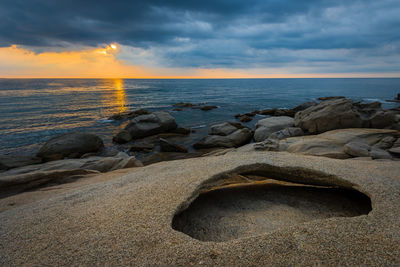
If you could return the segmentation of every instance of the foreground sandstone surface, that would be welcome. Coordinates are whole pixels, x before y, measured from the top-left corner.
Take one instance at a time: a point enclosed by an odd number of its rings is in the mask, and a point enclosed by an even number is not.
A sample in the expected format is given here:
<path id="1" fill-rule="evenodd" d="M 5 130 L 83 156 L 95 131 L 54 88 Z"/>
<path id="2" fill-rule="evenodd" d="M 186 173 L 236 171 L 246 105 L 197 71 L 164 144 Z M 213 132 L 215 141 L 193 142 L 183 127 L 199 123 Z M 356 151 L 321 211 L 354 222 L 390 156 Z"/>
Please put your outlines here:
<path id="1" fill-rule="evenodd" d="M 276 152 L 252 152 L 246 153 L 230 152 L 225 155 L 166 162 L 133 169 L 110 181 L 89 185 L 43 200 L 11 209 L 0 213 L 0 266 L 35 265 L 117 265 L 208 266 L 216 265 L 225 266 L 310 265 L 353 265 L 400 266 L 400 163 L 396 161 L 367 161 L 341 160 Z M 251 234 L 221 242 L 204 242 L 173 229 L 172 223 L 176 214 L 186 209 L 202 193 L 224 186 L 246 181 L 257 187 L 261 177 L 270 178 L 281 181 L 323 187 L 329 186 L 357 190 L 370 198 L 372 210 L 366 215 L 320 219 L 279 227 L 270 232 Z M 245 214 L 245 210 L 232 208 L 232 212 Z M 245 228 L 249 225 L 239 222 L 239 228 Z M 252 175 L 256 177 L 254 181 L 246 179 Z"/>

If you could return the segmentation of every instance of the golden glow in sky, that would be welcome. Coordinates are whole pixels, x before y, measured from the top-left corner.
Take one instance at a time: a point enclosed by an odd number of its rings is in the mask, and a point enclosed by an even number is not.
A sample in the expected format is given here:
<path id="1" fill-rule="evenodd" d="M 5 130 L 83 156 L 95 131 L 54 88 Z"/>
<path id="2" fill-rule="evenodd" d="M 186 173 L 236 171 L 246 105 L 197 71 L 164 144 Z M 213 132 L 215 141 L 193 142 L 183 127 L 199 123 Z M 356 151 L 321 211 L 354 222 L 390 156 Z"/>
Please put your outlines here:
<path id="1" fill-rule="evenodd" d="M 399 77 L 399 73 L 385 73 L 381 74 L 367 73 L 350 73 L 314 74 L 286 69 L 234 69 L 178 68 L 148 67 L 141 65 L 130 64 L 116 57 L 122 48 L 118 43 L 112 43 L 99 48 L 90 48 L 74 51 L 55 52 L 51 51 L 39 53 L 14 45 L 9 47 L 0 47 L 0 78 L 292 78 L 337 77 Z"/>

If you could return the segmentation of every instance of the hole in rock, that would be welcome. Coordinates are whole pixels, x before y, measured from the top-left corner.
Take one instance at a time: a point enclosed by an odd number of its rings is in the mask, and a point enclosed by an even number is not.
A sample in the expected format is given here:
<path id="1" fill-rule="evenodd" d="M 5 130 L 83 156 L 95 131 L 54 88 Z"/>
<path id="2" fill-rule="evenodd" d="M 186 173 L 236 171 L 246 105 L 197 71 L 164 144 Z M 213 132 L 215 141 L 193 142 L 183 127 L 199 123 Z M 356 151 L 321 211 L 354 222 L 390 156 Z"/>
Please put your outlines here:
<path id="1" fill-rule="evenodd" d="M 371 211 L 371 201 L 367 196 L 357 190 L 332 186 L 317 186 L 287 182 L 258 177 L 255 182 L 250 180 L 246 183 L 227 184 L 221 179 L 222 186 L 213 186 L 204 191 L 185 209 L 174 216 L 172 223 L 172 228 L 199 240 L 220 242 L 267 233 L 282 228 L 314 220 L 319 220 L 334 217 L 352 217 L 367 214 Z"/>

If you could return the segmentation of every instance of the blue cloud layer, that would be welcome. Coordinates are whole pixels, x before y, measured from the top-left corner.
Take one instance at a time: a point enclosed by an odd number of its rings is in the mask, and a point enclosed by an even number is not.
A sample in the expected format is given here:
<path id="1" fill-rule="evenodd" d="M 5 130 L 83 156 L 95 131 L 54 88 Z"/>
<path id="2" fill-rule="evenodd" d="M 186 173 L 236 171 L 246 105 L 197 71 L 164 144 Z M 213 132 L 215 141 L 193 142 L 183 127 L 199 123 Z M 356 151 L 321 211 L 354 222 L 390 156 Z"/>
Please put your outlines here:
<path id="1" fill-rule="evenodd" d="M 59 47 L 64 49 L 73 46 L 96 46 L 112 42 L 117 42 L 123 45 L 148 51 L 151 55 L 144 60 L 127 52 L 120 57 L 137 62 L 156 61 L 156 65 L 168 67 L 237 68 L 267 68 L 279 67 L 294 63 L 298 66 L 312 65 L 321 70 L 333 71 L 340 66 L 347 71 L 386 71 L 399 72 L 400 38 L 400 0 L 369 1 L 319 0 L 300 1 L 294 0 L 279 1 L 275 0 L 207 0 L 165 1 L 159 0 L 137 1 L 120 0 L 116 1 L 93 0 L 81 1 L 75 0 L 65 1 L 43 0 L 2 0 L 0 4 L 0 47 L 15 44 L 34 47 L 38 49 Z"/>

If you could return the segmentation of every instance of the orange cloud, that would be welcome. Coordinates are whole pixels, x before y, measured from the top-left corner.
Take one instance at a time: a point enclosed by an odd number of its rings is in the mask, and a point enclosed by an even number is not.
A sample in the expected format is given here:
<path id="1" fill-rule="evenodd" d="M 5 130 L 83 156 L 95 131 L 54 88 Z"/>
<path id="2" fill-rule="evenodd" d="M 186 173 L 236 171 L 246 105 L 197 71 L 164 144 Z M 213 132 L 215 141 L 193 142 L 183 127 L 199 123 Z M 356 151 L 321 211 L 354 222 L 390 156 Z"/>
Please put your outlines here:
<path id="1" fill-rule="evenodd" d="M 65 78 L 69 77 L 84 78 L 103 78 L 126 77 L 138 77 L 149 76 L 148 72 L 142 68 L 135 66 L 126 65 L 123 61 L 115 59 L 115 55 L 118 51 L 118 47 L 114 44 L 103 48 L 93 48 L 80 51 L 62 52 L 53 52 L 35 53 L 29 50 L 14 46 L 0 48 L 0 77 L 9 78 L 17 78 L 21 77 L 28 78 L 35 78 L 40 77 L 51 78 L 56 77 Z"/>
<path id="2" fill-rule="evenodd" d="M 103 48 L 91 48 L 79 51 L 59 52 L 51 52 L 35 53 L 27 49 L 22 48 L 15 45 L 8 47 L 0 48 L 0 78 L 320 78 L 351 77 L 400 77 L 400 73 L 332 73 L 320 74 L 304 73 L 299 69 L 221 69 L 176 68 L 148 68 L 141 66 L 131 65 L 124 61 L 115 58 L 121 48 L 116 44 L 112 44 Z"/>

